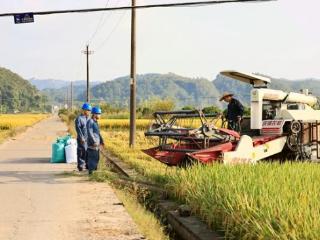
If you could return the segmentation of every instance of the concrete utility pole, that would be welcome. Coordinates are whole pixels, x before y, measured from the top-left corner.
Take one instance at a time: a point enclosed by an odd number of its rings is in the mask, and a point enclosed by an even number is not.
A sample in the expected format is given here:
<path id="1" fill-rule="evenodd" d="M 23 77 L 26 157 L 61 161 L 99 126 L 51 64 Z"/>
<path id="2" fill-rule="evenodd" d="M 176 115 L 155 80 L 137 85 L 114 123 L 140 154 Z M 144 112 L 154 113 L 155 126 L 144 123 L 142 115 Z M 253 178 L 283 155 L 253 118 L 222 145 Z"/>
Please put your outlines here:
<path id="1" fill-rule="evenodd" d="M 90 100 L 90 96 L 89 91 L 90 87 L 89 82 L 89 55 L 94 53 L 94 51 L 89 50 L 89 45 L 86 45 L 86 50 L 83 50 L 82 53 L 86 54 L 87 70 L 87 80 L 86 95 L 86 100 L 89 104 Z"/>
<path id="2" fill-rule="evenodd" d="M 133 8 L 131 10 L 131 63 L 130 84 L 130 133 L 129 146 L 133 148 L 135 145 L 136 123 L 136 10 L 137 9 Z M 132 0 L 132 8 L 136 6 L 136 1 Z"/>
<path id="3" fill-rule="evenodd" d="M 71 81 L 70 88 L 70 104 L 71 106 L 70 107 L 72 112 L 73 108 L 73 81 Z"/>
<path id="4" fill-rule="evenodd" d="M 2 110 L 3 100 L 2 101 L 3 97 L 2 92 L 0 92 L 1 96 L 0 101 L 0 114 L 2 114 Z"/>
<path id="5" fill-rule="evenodd" d="M 69 109 L 69 88 L 67 85 L 66 92 L 66 109 Z"/>

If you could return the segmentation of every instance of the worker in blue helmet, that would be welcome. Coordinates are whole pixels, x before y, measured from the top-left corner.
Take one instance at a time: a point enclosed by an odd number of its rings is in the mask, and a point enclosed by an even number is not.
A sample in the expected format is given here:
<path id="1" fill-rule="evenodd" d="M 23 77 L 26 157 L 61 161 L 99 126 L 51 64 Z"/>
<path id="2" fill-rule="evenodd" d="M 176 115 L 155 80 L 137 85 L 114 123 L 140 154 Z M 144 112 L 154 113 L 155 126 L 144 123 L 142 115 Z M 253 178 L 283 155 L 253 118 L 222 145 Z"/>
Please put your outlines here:
<path id="1" fill-rule="evenodd" d="M 88 121 L 90 117 L 90 113 L 92 109 L 91 105 L 88 103 L 84 103 L 82 106 L 82 111 L 80 115 L 75 119 L 75 127 L 77 134 L 77 167 L 79 171 L 83 171 L 84 168 L 88 168 L 87 165 L 87 140 L 88 136 L 87 131 L 87 121 Z"/>
<path id="2" fill-rule="evenodd" d="M 100 108 L 98 107 L 93 107 L 92 110 L 92 115 L 90 119 L 89 119 L 87 123 L 88 139 L 88 148 L 87 152 L 88 166 L 89 174 L 92 174 L 93 171 L 97 170 L 98 162 L 99 164 L 100 150 L 99 152 L 101 145 L 102 147 L 104 146 L 104 142 L 102 137 L 101 136 L 98 121 L 100 118 L 102 112 Z"/>

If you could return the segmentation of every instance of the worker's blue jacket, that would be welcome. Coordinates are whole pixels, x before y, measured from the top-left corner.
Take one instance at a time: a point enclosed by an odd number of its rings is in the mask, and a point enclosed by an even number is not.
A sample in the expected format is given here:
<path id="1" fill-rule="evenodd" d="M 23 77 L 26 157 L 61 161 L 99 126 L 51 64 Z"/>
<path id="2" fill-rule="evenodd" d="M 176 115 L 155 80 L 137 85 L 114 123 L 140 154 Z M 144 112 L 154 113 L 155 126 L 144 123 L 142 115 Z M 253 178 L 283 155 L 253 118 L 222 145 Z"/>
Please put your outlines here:
<path id="1" fill-rule="evenodd" d="M 78 146 L 81 146 L 86 147 L 87 145 L 87 140 L 88 136 L 87 131 L 87 123 L 89 119 L 89 118 L 82 114 L 75 119 L 75 127 L 77 134 L 77 138 Z M 80 143 L 83 142 L 84 142 L 84 144 Z"/>
<path id="2" fill-rule="evenodd" d="M 93 119 L 89 119 L 87 123 L 88 141 L 88 148 L 96 150 L 98 150 L 100 145 L 103 144 L 104 144 L 103 138 L 101 136 L 99 126 L 97 121 Z"/>

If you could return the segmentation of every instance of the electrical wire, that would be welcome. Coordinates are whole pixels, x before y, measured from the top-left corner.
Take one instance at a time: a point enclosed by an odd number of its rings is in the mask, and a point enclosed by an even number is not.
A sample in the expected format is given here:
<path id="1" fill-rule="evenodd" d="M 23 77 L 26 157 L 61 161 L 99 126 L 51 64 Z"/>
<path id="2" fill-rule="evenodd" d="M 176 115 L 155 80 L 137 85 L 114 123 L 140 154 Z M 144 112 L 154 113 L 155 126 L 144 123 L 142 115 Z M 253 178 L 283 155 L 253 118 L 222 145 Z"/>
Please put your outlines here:
<path id="1" fill-rule="evenodd" d="M 96 35 L 100 29 L 103 24 L 105 17 L 105 12 L 103 12 L 100 16 L 97 26 L 95 30 L 87 42 L 87 45 L 91 44 L 90 43 Z M 105 6 L 106 7 L 108 7 L 108 5 L 110 1 L 111 0 L 107 0 L 107 2 Z M 109 17 L 113 12 L 112 12 L 107 16 Z"/>
<path id="2" fill-rule="evenodd" d="M 160 8 L 179 7 L 194 7 L 212 5 L 222 4 L 233 3 L 257 2 L 263 2 L 278 1 L 276 0 L 223 0 L 219 1 L 215 0 L 213 1 L 206 1 L 188 2 L 174 3 L 162 4 L 140 5 L 134 7 L 130 6 L 114 7 L 106 8 L 102 8 L 80 9 L 59 10 L 47 11 L 30 12 L 34 15 L 48 15 L 55 14 L 76 13 L 99 12 L 102 11 L 116 11 L 123 10 L 142 9 Z M 20 14 L 24 14 L 22 13 L 2 13 L 1 12 L 0 17 L 7 17 L 16 15 Z"/>
<path id="3" fill-rule="evenodd" d="M 109 15 L 108 14 L 107 19 L 106 17 L 101 25 L 101 28 L 103 28 L 107 21 L 108 20 L 113 16 L 114 12 L 112 10 Z M 117 1 L 115 5 L 116 6 L 118 6 L 119 2 L 119 0 L 115 0 Z"/>
<path id="4" fill-rule="evenodd" d="M 116 23 L 111 31 L 107 36 L 97 48 L 95 48 L 96 50 L 97 51 L 103 47 L 109 40 L 113 34 L 119 26 L 122 21 L 126 15 L 127 12 L 123 12 Z"/>

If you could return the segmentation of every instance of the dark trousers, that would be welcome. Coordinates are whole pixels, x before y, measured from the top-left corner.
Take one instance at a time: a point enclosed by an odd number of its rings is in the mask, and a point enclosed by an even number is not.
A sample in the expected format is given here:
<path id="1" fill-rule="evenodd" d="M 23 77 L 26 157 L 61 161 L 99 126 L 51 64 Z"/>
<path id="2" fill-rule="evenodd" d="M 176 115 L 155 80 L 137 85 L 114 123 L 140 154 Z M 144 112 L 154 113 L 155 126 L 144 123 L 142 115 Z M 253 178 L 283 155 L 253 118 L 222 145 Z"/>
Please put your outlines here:
<path id="1" fill-rule="evenodd" d="M 77 167 L 79 170 L 83 170 L 83 168 L 88 168 L 87 163 L 87 151 L 85 147 L 85 146 L 78 144 L 77 151 Z"/>
<path id="2" fill-rule="evenodd" d="M 88 164 L 88 168 L 89 172 L 91 172 L 97 170 L 98 165 L 99 161 L 99 150 L 95 150 L 90 148 L 88 148 L 87 153 Z"/>
<path id="3" fill-rule="evenodd" d="M 233 121 L 235 120 L 228 120 L 228 129 L 233 130 L 239 132 L 241 131 L 241 122 L 237 120 Z"/>

